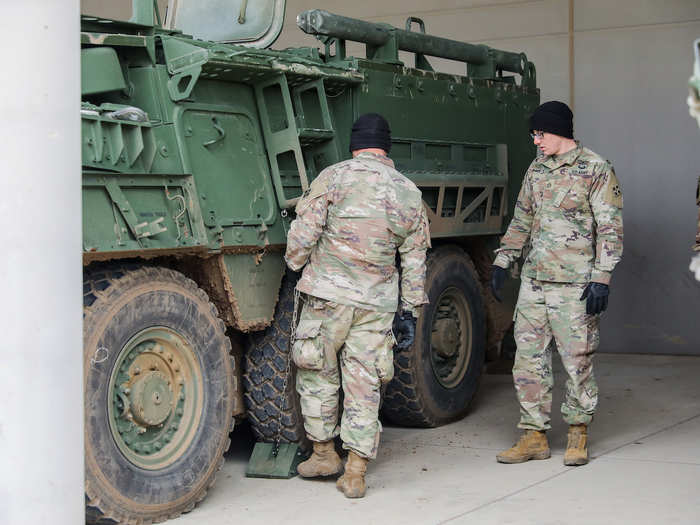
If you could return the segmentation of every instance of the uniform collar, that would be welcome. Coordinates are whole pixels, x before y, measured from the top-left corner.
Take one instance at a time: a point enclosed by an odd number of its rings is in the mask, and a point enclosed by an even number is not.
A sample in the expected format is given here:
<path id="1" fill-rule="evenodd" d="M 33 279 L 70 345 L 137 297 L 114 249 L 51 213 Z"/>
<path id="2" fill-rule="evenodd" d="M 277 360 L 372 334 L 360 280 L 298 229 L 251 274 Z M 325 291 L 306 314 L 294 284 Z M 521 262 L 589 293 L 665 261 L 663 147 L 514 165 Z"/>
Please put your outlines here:
<path id="1" fill-rule="evenodd" d="M 360 159 L 360 158 L 369 160 L 373 160 L 378 161 L 392 168 L 396 167 L 395 166 L 393 160 L 386 156 L 370 152 L 360 152 L 355 158 Z"/>
<path id="2" fill-rule="evenodd" d="M 583 151 L 583 147 L 579 141 L 575 139 L 576 147 L 566 153 L 559 155 L 542 156 L 539 161 L 542 164 L 551 169 L 556 169 L 564 165 L 574 165 L 576 161 Z"/>

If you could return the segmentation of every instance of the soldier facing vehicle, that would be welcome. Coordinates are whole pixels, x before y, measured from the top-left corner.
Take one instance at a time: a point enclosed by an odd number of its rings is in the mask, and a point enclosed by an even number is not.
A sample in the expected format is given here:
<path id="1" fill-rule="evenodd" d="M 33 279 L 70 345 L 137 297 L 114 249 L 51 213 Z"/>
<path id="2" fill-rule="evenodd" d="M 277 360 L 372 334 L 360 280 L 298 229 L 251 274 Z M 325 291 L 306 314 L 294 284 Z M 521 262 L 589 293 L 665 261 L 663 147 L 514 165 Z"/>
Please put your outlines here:
<path id="1" fill-rule="evenodd" d="M 393 162 L 387 156 L 391 146 L 389 124 L 379 114 L 364 114 L 353 124 L 350 147 L 353 158 L 328 167 L 314 181 L 295 208 L 297 216 L 289 231 L 285 258 L 292 271 L 305 268 L 296 288 L 306 296 L 292 352 L 297 369 L 297 384 L 306 433 L 313 444 L 313 455 L 296 469 L 302 477 L 330 476 L 342 472 L 342 463 L 334 447 L 334 437 L 340 435 L 344 448 L 349 450 L 345 472 L 336 485 L 349 498 L 363 497 L 365 493 L 364 477 L 368 460 L 376 458 L 381 426 L 378 417 L 381 384 L 393 378 L 393 341 L 391 326 L 398 306 L 399 278 L 395 262 L 397 250 L 401 259 L 401 313 L 399 317 L 400 348 L 408 348 L 413 342 L 419 306 L 428 301 L 424 291 L 426 250 L 430 245 L 428 223 L 420 192 L 415 184 L 395 170 Z M 341 377 L 344 396 L 344 408 L 340 427 L 337 420 Z"/>

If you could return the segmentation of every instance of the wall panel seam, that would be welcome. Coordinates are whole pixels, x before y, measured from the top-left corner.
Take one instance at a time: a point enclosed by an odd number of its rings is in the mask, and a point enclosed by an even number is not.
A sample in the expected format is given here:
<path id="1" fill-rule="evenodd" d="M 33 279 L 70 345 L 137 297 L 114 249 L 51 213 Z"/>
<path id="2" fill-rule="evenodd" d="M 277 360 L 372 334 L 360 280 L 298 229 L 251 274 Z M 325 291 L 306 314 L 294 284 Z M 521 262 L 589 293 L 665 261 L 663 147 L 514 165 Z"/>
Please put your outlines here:
<path id="1" fill-rule="evenodd" d="M 612 31 L 625 30 L 631 30 L 662 27 L 677 26 L 679 27 L 694 24 L 700 22 L 700 18 L 689 20 L 670 22 L 647 24 L 624 25 L 590 29 L 575 29 L 574 32 L 576 34 L 591 33 Z"/>
<path id="2" fill-rule="evenodd" d="M 569 0 L 568 10 L 569 8 L 568 17 L 568 43 L 569 79 L 569 104 L 572 112 L 575 112 L 575 67 L 574 63 L 575 59 L 575 33 L 574 29 L 575 25 L 574 15 L 575 11 L 574 6 L 574 0 Z"/>
<path id="3" fill-rule="evenodd" d="M 431 14 L 450 14 L 459 13 L 476 10 L 493 10 L 501 8 L 509 8 L 521 6 L 525 7 L 529 5 L 546 3 L 546 0 L 523 0 L 494 4 L 482 4 L 457 8 L 434 9 L 430 9 L 415 11 L 404 11 L 384 14 L 377 16 L 370 16 L 364 15 L 357 17 L 364 20 L 371 21 L 380 21 L 387 18 L 401 16 L 411 16 Z"/>
<path id="4" fill-rule="evenodd" d="M 568 38 L 568 32 L 555 32 L 551 33 L 546 33 L 508 37 L 497 37 L 481 39 L 477 40 L 473 39 L 464 39 L 468 42 L 474 44 L 487 44 L 495 42 L 504 42 L 522 40 L 539 39 L 543 39 L 555 37 L 560 38 Z"/>

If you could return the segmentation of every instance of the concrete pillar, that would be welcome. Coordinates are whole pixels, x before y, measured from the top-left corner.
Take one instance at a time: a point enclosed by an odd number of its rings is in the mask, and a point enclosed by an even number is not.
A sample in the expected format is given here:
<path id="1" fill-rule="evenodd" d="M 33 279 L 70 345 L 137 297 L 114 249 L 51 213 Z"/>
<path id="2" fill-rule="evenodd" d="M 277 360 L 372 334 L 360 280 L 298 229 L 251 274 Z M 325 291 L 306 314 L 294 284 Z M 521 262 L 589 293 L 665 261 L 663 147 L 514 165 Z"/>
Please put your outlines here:
<path id="1" fill-rule="evenodd" d="M 80 131 L 79 0 L 26 0 L 2 3 L 0 27 L 3 43 L 0 53 L 0 219 L 0 435 L 0 522 L 4 525 L 36 524 L 75 525 L 84 522 L 83 465 L 83 382 L 82 365 Z"/>

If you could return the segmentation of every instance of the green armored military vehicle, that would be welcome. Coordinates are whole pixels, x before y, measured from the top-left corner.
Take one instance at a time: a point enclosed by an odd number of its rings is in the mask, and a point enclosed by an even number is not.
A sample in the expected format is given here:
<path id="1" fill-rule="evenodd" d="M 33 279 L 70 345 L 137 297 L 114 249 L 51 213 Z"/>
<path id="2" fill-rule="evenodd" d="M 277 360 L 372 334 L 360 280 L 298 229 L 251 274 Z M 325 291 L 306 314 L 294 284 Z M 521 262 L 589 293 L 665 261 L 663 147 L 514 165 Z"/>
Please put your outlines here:
<path id="1" fill-rule="evenodd" d="M 363 112 L 381 112 L 392 124 L 392 156 L 398 168 L 421 188 L 429 217 L 433 247 L 429 255 L 427 287 L 430 302 L 421 315 L 415 347 L 396 355 L 396 378 L 388 385 L 382 410 L 388 419 L 404 425 L 436 426 L 463 416 L 476 391 L 485 359 L 497 357 L 503 335 L 510 326 L 512 307 L 495 303 L 485 287 L 494 248 L 511 215 L 522 177 L 535 152 L 528 136 L 527 117 L 540 102 L 533 64 L 522 55 L 426 35 L 421 20 L 409 18 L 405 29 L 359 21 L 313 9 L 297 16 L 299 28 L 318 37 L 322 48 L 268 49 L 281 30 L 285 0 L 175 0 L 164 18 L 152 0 L 133 0 L 133 18 L 128 23 L 85 15 L 81 20 L 86 500 L 88 521 L 141 523 L 166 519 L 191 509 L 205 495 L 223 461 L 234 420 L 247 417 L 258 439 L 300 442 L 304 435 L 293 378 L 285 382 L 295 280 L 283 262 L 286 235 L 297 199 L 324 167 L 348 157 L 350 123 Z M 430 56 L 459 62 L 462 75 L 434 72 Z M 363 56 L 349 56 L 346 41 L 365 43 Z"/>

